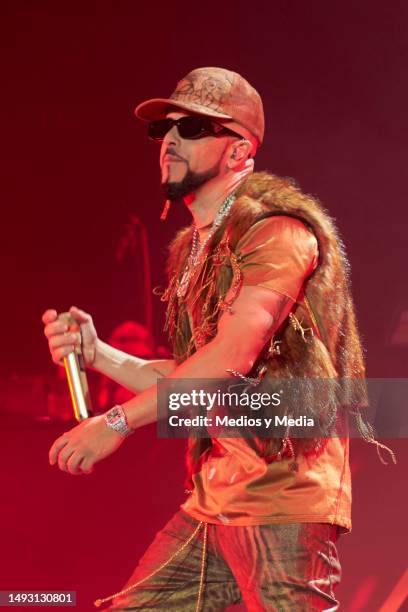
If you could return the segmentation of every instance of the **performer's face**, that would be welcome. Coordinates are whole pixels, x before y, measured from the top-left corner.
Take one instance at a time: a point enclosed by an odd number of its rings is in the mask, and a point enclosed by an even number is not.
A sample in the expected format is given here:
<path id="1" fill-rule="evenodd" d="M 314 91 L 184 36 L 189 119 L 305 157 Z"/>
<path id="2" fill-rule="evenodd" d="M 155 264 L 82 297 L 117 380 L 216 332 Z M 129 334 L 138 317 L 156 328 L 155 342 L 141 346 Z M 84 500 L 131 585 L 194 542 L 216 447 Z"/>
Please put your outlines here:
<path id="1" fill-rule="evenodd" d="M 179 199 L 193 192 L 199 187 L 225 170 L 222 162 L 227 149 L 237 139 L 232 135 L 207 136 L 197 139 L 184 139 L 180 137 L 177 127 L 173 126 L 165 136 L 161 146 L 160 161 L 162 180 L 162 187 L 166 197 L 170 199 Z M 166 117 L 177 119 L 189 113 L 171 112 Z"/>

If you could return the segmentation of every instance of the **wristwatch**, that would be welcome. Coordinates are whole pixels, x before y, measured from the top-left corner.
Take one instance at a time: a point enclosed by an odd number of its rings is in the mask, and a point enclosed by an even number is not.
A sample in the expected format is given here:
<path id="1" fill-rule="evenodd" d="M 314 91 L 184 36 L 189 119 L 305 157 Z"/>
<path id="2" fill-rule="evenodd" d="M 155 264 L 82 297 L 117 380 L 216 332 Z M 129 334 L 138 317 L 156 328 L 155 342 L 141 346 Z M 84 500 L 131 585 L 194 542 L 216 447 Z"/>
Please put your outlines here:
<path id="1" fill-rule="evenodd" d="M 124 437 L 131 435 L 135 430 L 131 429 L 128 425 L 125 413 L 121 405 L 116 405 L 106 412 L 104 416 L 105 420 L 107 426 L 113 429 L 117 432 Z"/>

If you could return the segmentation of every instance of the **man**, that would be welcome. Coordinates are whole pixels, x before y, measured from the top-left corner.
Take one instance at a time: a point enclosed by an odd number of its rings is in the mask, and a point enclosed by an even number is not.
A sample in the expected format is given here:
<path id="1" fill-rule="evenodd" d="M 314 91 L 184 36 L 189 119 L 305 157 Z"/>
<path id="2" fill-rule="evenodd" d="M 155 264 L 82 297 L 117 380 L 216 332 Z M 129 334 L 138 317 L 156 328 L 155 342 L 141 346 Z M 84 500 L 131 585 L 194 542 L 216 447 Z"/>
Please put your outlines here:
<path id="1" fill-rule="evenodd" d="M 173 346 L 174 360 L 145 360 L 132 357 L 99 340 L 90 315 L 73 306 L 70 313 L 80 323 L 81 339 L 69 333 L 52 309 L 44 313 L 45 330 L 54 362 L 58 363 L 81 341 L 86 364 L 136 393 L 136 397 L 102 415 L 88 419 L 56 439 L 50 450 L 50 463 L 72 474 L 89 474 L 97 462 L 114 452 L 132 431 L 156 420 L 157 378 L 238 378 L 254 385 L 262 378 L 351 378 L 364 376 L 364 367 L 348 283 L 345 254 L 333 222 L 314 199 L 305 195 L 289 180 L 262 173 L 253 175 L 254 157 L 263 140 L 264 118 L 260 95 L 240 75 L 217 67 L 193 70 L 177 86 L 170 98 L 150 100 L 136 107 L 136 116 L 149 122 L 149 137 L 161 142 L 160 159 L 163 189 L 169 203 L 183 200 L 193 216 L 193 224 L 178 234 L 169 250 L 169 285 L 162 299 L 168 302 L 166 324 Z M 351 490 L 347 438 L 296 440 L 287 433 L 278 439 L 206 438 L 189 440 L 188 465 L 192 491 L 180 510 L 156 536 L 123 591 L 96 604 L 115 598 L 111 610 L 224 610 L 229 604 L 244 601 L 248 610 L 338 610 L 333 590 L 339 581 L 341 570 L 335 543 L 339 533 L 350 530 Z M 317 408 L 293 402 L 291 416 Z"/>

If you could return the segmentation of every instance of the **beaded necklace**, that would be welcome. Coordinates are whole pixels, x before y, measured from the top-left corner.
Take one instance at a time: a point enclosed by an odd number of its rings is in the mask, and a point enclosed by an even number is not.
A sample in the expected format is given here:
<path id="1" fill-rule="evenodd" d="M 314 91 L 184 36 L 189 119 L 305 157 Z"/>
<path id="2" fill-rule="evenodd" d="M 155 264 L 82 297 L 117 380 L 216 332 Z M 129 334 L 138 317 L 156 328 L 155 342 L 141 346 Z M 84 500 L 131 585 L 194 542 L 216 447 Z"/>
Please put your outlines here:
<path id="1" fill-rule="evenodd" d="M 191 249 L 181 280 L 178 282 L 177 291 L 177 296 L 180 298 L 185 298 L 191 278 L 196 267 L 199 263 L 204 252 L 207 246 L 220 225 L 229 212 L 236 198 L 235 194 L 230 194 L 223 202 L 211 226 L 208 235 L 201 244 L 200 240 L 198 228 L 194 225 Z"/>

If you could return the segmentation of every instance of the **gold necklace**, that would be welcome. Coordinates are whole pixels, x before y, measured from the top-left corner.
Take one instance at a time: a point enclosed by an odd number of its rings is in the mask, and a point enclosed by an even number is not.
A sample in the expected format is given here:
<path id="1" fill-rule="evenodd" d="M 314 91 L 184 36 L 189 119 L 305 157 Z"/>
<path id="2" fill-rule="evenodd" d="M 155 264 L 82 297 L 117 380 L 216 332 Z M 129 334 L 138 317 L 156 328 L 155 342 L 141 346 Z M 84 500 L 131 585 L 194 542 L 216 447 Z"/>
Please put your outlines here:
<path id="1" fill-rule="evenodd" d="M 228 214 L 236 198 L 234 193 L 228 196 L 223 202 L 213 222 L 210 226 L 210 230 L 207 236 L 201 244 L 200 240 L 198 228 L 194 225 L 191 249 L 185 268 L 180 281 L 178 281 L 177 292 L 177 296 L 181 299 L 185 297 L 193 273 L 211 239 L 224 219 Z"/>

